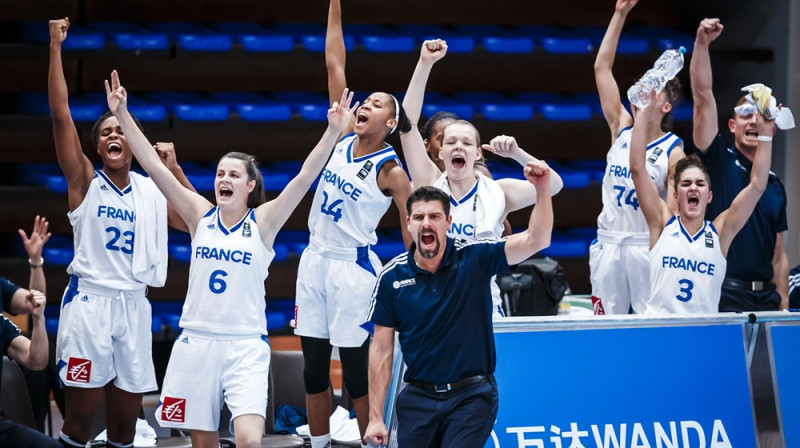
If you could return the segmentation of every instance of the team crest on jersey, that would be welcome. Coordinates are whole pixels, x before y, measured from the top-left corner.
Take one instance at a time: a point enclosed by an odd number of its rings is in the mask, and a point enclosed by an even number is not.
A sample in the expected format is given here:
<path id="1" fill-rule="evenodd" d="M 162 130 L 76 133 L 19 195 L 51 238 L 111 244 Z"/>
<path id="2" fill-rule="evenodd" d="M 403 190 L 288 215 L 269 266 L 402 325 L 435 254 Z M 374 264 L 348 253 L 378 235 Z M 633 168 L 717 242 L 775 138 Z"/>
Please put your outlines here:
<path id="1" fill-rule="evenodd" d="M 663 151 L 660 147 L 656 147 L 648 158 L 648 162 L 652 164 L 656 164 L 655 163 L 659 157 L 663 152 Z"/>
<path id="2" fill-rule="evenodd" d="M 246 238 L 252 237 L 251 236 L 251 229 L 250 225 L 248 221 L 243 222 L 242 231 L 242 236 Z"/>
<path id="3" fill-rule="evenodd" d="M 107 191 L 109 190 L 107 186 L 107 185 L 104 184 L 100 186 L 100 189 L 103 191 Z"/>
<path id="4" fill-rule="evenodd" d="M 71 357 L 68 362 L 66 380 L 79 383 L 89 383 L 91 374 L 91 360 Z"/>
<path id="5" fill-rule="evenodd" d="M 714 243 L 712 234 L 710 230 L 706 230 L 705 233 L 705 246 L 708 248 L 712 248 L 714 247 Z"/>
<path id="6" fill-rule="evenodd" d="M 374 165 L 370 160 L 367 160 L 357 174 L 357 177 L 361 179 L 361 180 L 365 180 Z"/>
<path id="7" fill-rule="evenodd" d="M 183 423 L 185 416 L 185 408 L 186 400 L 181 398 L 177 398 L 165 396 L 162 405 L 162 413 L 161 418 L 163 421 Z"/>
<path id="8" fill-rule="evenodd" d="M 393 282 L 393 287 L 394 289 L 398 289 L 403 287 L 415 285 L 415 280 L 416 279 L 412 278 L 411 279 L 407 279 Z"/>

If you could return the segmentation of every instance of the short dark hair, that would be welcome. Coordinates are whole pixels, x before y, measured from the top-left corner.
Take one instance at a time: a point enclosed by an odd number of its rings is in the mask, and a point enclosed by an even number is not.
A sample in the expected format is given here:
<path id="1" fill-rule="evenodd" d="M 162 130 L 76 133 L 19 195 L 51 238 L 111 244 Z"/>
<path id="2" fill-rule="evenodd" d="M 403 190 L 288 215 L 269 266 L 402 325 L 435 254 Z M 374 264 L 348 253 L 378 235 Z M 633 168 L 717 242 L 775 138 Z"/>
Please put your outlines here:
<path id="1" fill-rule="evenodd" d="M 255 180 L 256 182 L 255 186 L 248 196 L 247 205 L 250 208 L 255 208 L 266 202 L 266 196 L 264 191 L 262 174 L 259 168 L 259 164 L 253 155 L 240 152 L 229 152 L 223 156 L 220 160 L 227 158 L 242 160 L 245 164 L 248 180 Z"/>
<path id="2" fill-rule="evenodd" d="M 675 188 L 677 188 L 680 177 L 683 171 L 693 167 L 700 169 L 704 174 L 710 190 L 711 188 L 711 181 L 706 168 L 699 157 L 695 154 L 692 154 L 682 159 L 677 162 L 675 168 L 675 172 L 673 180 Z"/>
<path id="3" fill-rule="evenodd" d="M 427 202 L 438 201 L 442 203 L 445 214 L 449 216 L 450 208 L 450 198 L 445 192 L 438 188 L 430 186 L 424 186 L 417 189 L 409 195 L 406 205 L 407 213 L 410 216 L 412 205 L 417 202 Z"/>
<path id="4" fill-rule="evenodd" d="M 420 129 L 420 132 L 423 138 L 429 140 L 432 135 L 433 129 L 438 122 L 444 120 L 448 120 L 457 121 L 461 118 L 456 114 L 452 112 L 444 111 L 438 111 L 429 118 L 423 125 Z"/>
<path id="5" fill-rule="evenodd" d="M 111 111 L 107 111 L 93 124 L 90 135 L 93 146 L 96 149 L 98 145 L 99 141 L 100 128 L 103 122 L 112 116 L 114 116 Z M 133 118 L 134 122 L 139 129 L 144 133 L 143 127 L 140 121 L 131 113 L 131 117 Z"/>

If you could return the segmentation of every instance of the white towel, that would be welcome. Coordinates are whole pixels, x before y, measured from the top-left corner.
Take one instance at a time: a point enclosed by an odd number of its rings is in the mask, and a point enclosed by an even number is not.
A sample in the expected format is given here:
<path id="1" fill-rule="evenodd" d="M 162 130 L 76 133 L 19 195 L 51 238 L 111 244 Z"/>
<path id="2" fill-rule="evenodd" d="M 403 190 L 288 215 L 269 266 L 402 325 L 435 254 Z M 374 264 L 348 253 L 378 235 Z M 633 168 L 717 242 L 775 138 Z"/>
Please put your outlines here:
<path id="1" fill-rule="evenodd" d="M 154 287 L 160 287 L 164 285 L 166 279 L 168 250 L 167 245 L 167 206 L 166 199 L 151 179 L 131 171 L 129 176 L 132 187 L 132 194 L 136 215 L 134 226 L 135 235 L 133 252 L 132 267 L 134 278 L 141 282 Z"/>
<path id="2" fill-rule="evenodd" d="M 478 184 L 476 206 L 476 228 L 475 235 L 476 239 L 498 237 L 502 235 L 503 227 L 502 219 L 506 209 L 505 199 L 505 195 L 502 189 L 496 181 L 485 176 L 481 173 L 477 171 L 475 173 Z M 452 195 L 445 174 L 441 174 L 443 175 L 435 182 L 433 186 L 445 191 L 448 195 Z"/>

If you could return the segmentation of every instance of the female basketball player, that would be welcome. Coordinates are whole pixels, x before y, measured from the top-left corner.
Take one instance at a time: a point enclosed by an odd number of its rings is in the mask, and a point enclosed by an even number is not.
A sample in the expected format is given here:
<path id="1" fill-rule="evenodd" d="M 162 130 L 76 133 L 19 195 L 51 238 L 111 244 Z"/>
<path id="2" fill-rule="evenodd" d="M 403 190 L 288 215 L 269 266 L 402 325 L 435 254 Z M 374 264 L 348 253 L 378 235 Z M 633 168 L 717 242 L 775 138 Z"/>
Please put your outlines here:
<path id="1" fill-rule="evenodd" d="M 766 188 L 772 152 L 771 138 L 776 132 L 774 121 L 767 121 L 760 113 L 757 118 L 759 139 L 749 184 L 736 196 L 730 207 L 711 222 L 705 220 L 706 206 L 712 199 L 709 177 L 699 158 L 693 155 L 677 162 L 674 181 L 675 187 L 674 197 L 678 208 L 678 215 L 673 214 L 660 195 L 646 168 L 647 163 L 646 143 L 648 139 L 647 123 L 659 118 L 664 101 L 663 96 L 651 94 L 649 103 L 640 110 L 631 136 L 630 162 L 631 174 L 642 211 L 648 225 L 650 254 L 649 262 L 651 285 L 645 312 L 650 314 L 671 313 L 717 313 L 722 283 L 725 276 L 727 252 L 733 239 L 746 222 Z"/>
<path id="2" fill-rule="evenodd" d="M 180 228 L 184 226 L 179 217 L 169 212 L 163 196 L 149 179 L 130 171 L 132 158 L 126 137 L 114 116 L 107 112 L 94 125 L 91 132 L 92 143 L 104 166 L 96 171 L 83 149 L 69 110 L 68 91 L 61 60 L 61 45 L 66 38 L 70 23 L 67 18 L 50 21 L 50 62 L 48 78 L 48 90 L 57 158 L 68 184 L 69 219 L 74 231 L 75 257 L 66 271 L 73 276 L 63 298 L 57 341 L 57 354 L 60 378 L 65 386 L 66 410 L 61 440 L 65 446 L 83 447 L 88 440 L 101 395 L 105 393 L 107 434 L 109 446 L 131 446 L 143 393 L 157 388 L 151 352 L 151 310 L 145 295 L 147 285 L 162 286 L 166 275 L 166 242 L 167 222 Z M 160 146 L 148 148 L 154 155 L 158 152 L 169 171 L 185 185 L 191 187 L 175 160 L 174 151 L 170 144 L 168 150 Z"/>
<path id="3" fill-rule="evenodd" d="M 598 218 L 598 235 L 590 250 L 590 278 L 592 285 L 592 300 L 595 314 L 627 314 L 631 310 L 642 314 L 649 289 L 647 228 L 630 175 L 628 164 L 631 128 L 634 119 L 638 120 L 637 112 L 632 105 L 632 117 L 620 101 L 620 92 L 612 71 L 616 49 L 625 19 L 638 0 L 617 0 L 615 11 L 599 49 L 594 66 L 596 83 L 603 113 L 611 132 L 611 147 L 607 154 L 607 164 L 602 184 L 603 208 Z M 660 93 L 659 110 L 646 125 L 647 151 L 647 169 L 661 197 L 671 202 L 667 179 L 673 179 L 675 163 L 684 157 L 682 140 L 670 132 L 671 111 L 680 94 L 680 85 L 677 78 L 670 81 Z"/>
<path id="4" fill-rule="evenodd" d="M 266 338 L 264 283 L 269 265 L 274 256 L 273 245 L 276 235 L 321 171 L 340 132 L 352 120 L 351 95 L 346 88 L 328 112 L 328 128 L 320 141 L 307 158 L 300 172 L 274 200 L 265 203 L 261 175 L 252 156 L 235 152 L 223 156 L 218 165 L 215 183 L 216 207 L 200 195 L 183 187 L 161 163 L 144 135 L 137 127 L 127 110 L 126 93 L 115 70 L 111 76 L 111 85 L 106 81 L 109 107 L 128 136 L 131 151 L 186 223 L 192 236 L 192 257 L 188 290 L 180 325 L 184 330 L 173 348 L 156 417 L 163 426 L 190 429 L 193 447 L 217 447 L 219 414 L 223 398 L 231 411 L 237 447 L 260 447 L 265 417 L 270 351 Z"/>
<path id="5" fill-rule="evenodd" d="M 493 180 L 477 167 L 482 157 L 481 149 L 493 152 L 503 157 L 511 157 L 523 166 L 528 162 L 537 160 L 519 147 L 513 136 L 497 136 L 487 145 L 481 146 L 478 131 L 471 123 L 461 120 L 450 123 L 442 131 L 438 158 L 442 160 L 444 170 L 440 169 L 434 159 L 426 156 L 425 142 L 415 124 L 420 118 L 425 87 L 432 66 L 445 55 L 447 48 L 446 42 L 442 40 L 431 40 L 423 43 L 420 57 L 403 102 L 412 124 L 410 131 L 400 135 L 403 149 L 415 187 L 430 185 L 437 187 L 448 193 L 451 198 L 451 214 L 453 221 L 447 235 L 459 239 L 473 239 L 502 236 L 504 228 L 503 223 L 508 213 L 529 206 L 535 202 L 536 195 L 534 186 L 526 181 L 514 179 Z M 551 169 L 550 183 L 552 194 L 556 194 L 564 186 L 559 175 Z M 499 317 L 500 297 L 499 288 L 492 282 L 494 309 Z"/>
<path id="6" fill-rule="evenodd" d="M 407 120 L 395 97 L 382 91 L 370 94 L 356 113 L 355 122 L 348 125 L 323 173 L 317 188 L 309 218 L 310 241 L 300 260 L 297 280 L 295 334 L 300 335 L 304 358 L 304 379 L 312 448 L 325 447 L 330 443 L 329 417 L 331 413 L 330 366 L 332 347 L 338 347 L 343 371 L 343 379 L 353 403 L 362 437 L 368 421 L 369 408 L 367 375 L 368 367 L 368 331 L 360 326 L 366 321 L 371 293 L 382 264 L 369 247 L 377 242 L 376 227 L 393 200 L 399 212 L 404 241 L 407 246 L 410 238 L 405 230 L 405 203 L 410 192 L 410 183 L 393 148 L 384 141 L 389 134 L 406 128 Z M 337 99 L 346 86 L 345 65 L 346 57 L 339 0 L 330 0 L 325 52 L 330 101 Z"/>

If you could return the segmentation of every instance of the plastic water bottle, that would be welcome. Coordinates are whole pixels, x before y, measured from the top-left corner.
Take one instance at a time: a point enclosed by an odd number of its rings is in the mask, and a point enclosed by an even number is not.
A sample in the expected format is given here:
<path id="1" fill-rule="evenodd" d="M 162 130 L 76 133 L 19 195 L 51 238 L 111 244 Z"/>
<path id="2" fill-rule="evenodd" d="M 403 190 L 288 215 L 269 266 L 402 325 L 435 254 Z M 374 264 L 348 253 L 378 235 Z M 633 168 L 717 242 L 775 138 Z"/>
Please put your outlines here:
<path id="1" fill-rule="evenodd" d="M 652 69 L 648 70 L 634 85 L 629 88 L 627 95 L 630 103 L 640 108 L 647 104 L 651 90 L 655 90 L 657 94 L 663 89 L 667 82 L 676 76 L 679 71 L 683 68 L 685 48 L 682 45 L 678 50 L 672 49 L 664 51 L 661 56 L 657 59 Z"/>

